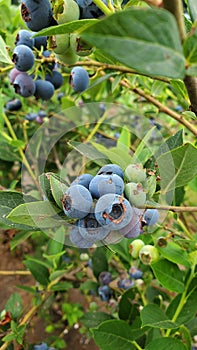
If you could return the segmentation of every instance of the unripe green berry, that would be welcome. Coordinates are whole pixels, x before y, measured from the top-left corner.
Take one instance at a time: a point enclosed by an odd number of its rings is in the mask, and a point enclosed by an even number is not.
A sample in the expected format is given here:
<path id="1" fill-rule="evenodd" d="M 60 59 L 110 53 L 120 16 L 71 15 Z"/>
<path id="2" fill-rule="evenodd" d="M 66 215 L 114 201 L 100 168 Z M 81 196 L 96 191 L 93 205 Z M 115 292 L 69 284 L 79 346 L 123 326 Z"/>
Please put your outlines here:
<path id="1" fill-rule="evenodd" d="M 62 61 L 63 63 L 68 64 L 68 65 L 73 64 L 77 61 L 78 57 L 73 51 L 71 47 L 69 47 L 69 49 L 64 53 L 66 54 L 61 54 L 56 56 L 58 60 Z"/>
<path id="2" fill-rule="evenodd" d="M 86 56 L 90 55 L 93 51 L 93 47 L 86 42 L 78 35 L 74 33 L 73 32 L 70 36 L 70 44 L 73 50 L 77 55 L 82 56 Z"/>
<path id="3" fill-rule="evenodd" d="M 135 240 L 131 243 L 129 245 L 129 252 L 133 258 L 137 259 L 139 257 L 139 253 L 142 248 L 145 244 L 144 243 L 141 239 L 137 239 Z"/>
<path id="4" fill-rule="evenodd" d="M 126 169 L 125 170 L 125 175 L 128 179 L 129 181 L 138 183 L 140 182 L 144 182 L 146 179 L 146 171 L 143 167 L 141 163 L 135 163 L 137 164 L 132 164 L 128 165 Z"/>
<path id="5" fill-rule="evenodd" d="M 143 187 L 141 183 L 137 183 L 131 182 L 125 185 L 125 194 L 128 200 L 130 201 L 131 205 L 135 206 L 136 207 L 140 207 L 144 206 L 144 205 L 146 201 L 146 194 L 143 189 Z"/>
<path id="6" fill-rule="evenodd" d="M 55 36 L 56 43 L 56 47 L 54 48 L 54 52 L 57 54 L 65 54 L 68 49 L 69 49 L 70 43 L 70 37 L 69 33 L 65 33 L 67 34 L 60 34 Z"/>
<path id="7" fill-rule="evenodd" d="M 157 261 L 159 257 L 159 253 L 156 247 L 155 247 L 151 245 L 144 245 L 140 251 L 139 254 L 140 259 L 143 264 L 148 265 L 152 263 Z"/>
<path id="8" fill-rule="evenodd" d="M 78 20 L 80 15 L 80 12 L 78 4 L 73 0 L 64 0 L 61 13 L 58 13 L 56 17 L 57 17 L 56 19 L 59 25 L 60 24 L 61 24 L 76 20 Z"/>

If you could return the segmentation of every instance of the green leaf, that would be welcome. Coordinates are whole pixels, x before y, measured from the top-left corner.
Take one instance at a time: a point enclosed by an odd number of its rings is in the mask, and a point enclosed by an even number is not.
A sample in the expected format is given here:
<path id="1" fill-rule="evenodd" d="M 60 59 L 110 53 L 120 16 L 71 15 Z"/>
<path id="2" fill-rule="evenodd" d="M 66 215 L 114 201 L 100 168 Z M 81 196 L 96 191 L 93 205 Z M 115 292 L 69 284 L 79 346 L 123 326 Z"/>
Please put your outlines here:
<path id="1" fill-rule="evenodd" d="M 185 40 L 183 44 L 183 49 L 185 56 L 187 60 L 187 64 L 191 65 L 189 64 L 197 63 L 197 30 L 195 30 L 192 34 L 190 33 Z"/>
<path id="2" fill-rule="evenodd" d="M 131 331 L 130 327 L 125 321 L 119 320 L 110 320 L 104 322 L 97 328 L 93 328 L 92 331 L 94 339 L 96 343 L 99 347 L 102 350 L 107 350 L 111 349 L 116 350 L 134 350 L 134 346 L 132 345 L 131 336 Z"/>
<path id="3" fill-rule="evenodd" d="M 157 244 L 157 248 L 162 256 L 168 260 L 177 264 L 180 264 L 190 268 L 191 264 L 189 260 L 189 256 L 186 251 L 184 251 L 178 244 L 169 241 L 166 246 L 162 247 L 159 247 Z"/>
<path id="4" fill-rule="evenodd" d="M 58 283 L 54 285 L 49 289 L 52 291 L 68 291 L 71 287 L 72 289 L 72 283 L 68 282 L 58 282 Z"/>
<path id="5" fill-rule="evenodd" d="M 64 194 L 68 188 L 68 186 L 55 174 L 51 173 L 47 173 L 47 176 L 49 180 L 51 192 L 54 199 L 57 205 L 62 209 L 62 199 Z"/>
<path id="6" fill-rule="evenodd" d="M 123 126 L 120 135 L 117 142 L 117 148 L 122 148 L 123 145 L 125 150 L 125 151 L 129 152 L 130 148 L 130 141 L 131 137 L 130 130 L 125 126 Z"/>
<path id="7" fill-rule="evenodd" d="M 41 262 L 37 260 L 37 261 L 34 260 L 29 258 L 28 260 L 24 261 L 25 266 L 29 269 L 31 273 L 34 277 L 36 281 L 38 281 L 41 285 L 46 286 L 48 285 L 49 281 L 49 272 L 47 268 Z"/>
<path id="8" fill-rule="evenodd" d="M 60 34 L 72 33 L 77 31 L 78 32 L 82 29 L 88 28 L 88 27 L 99 20 L 95 19 L 83 19 L 81 20 L 74 21 L 67 23 L 61 24 L 44 29 L 36 33 L 33 37 L 36 37 L 46 35 L 48 36 Z"/>
<path id="9" fill-rule="evenodd" d="M 197 64 L 192 64 L 194 65 L 189 66 L 187 69 L 186 73 L 187 75 L 196 77 L 197 75 Z"/>
<path id="10" fill-rule="evenodd" d="M 135 294 L 133 290 L 131 289 L 130 289 L 126 291 L 122 296 L 119 303 L 119 318 L 126 321 L 131 322 L 134 316 L 135 305 L 131 302 L 135 299 Z"/>
<path id="11" fill-rule="evenodd" d="M 91 145 L 89 144 L 85 144 L 78 142 L 72 141 L 68 143 L 81 154 L 89 159 L 93 160 L 96 163 L 100 166 L 104 166 L 103 165 L 108 163 L 108 160 L 107 160 L 105 155 L 100 151 L 99 151 Z"/>
<path id="12" fill-rule="evenodd" d="M 197 173 L 197 164 L 196 160 L 197 156 L 197 148 L 190 144 L 191 143 L 187 143 L 183 145 L 174 149 L 170 152 L 167 152 L 158 157 L 157 160 L 160 172 L 162 176 L 163 185 L 166 191 L 166 192 L 171 190 L 175 187 L 176 188 L 181 187 L 187 184 Z M 173 175 L 171 174 L 174 167 L 175 174 Z M 169 160 L 172 163 L 169 166 Z"/>
<path id="13" fill-rule="evenodd" d="M 8 64 L 13 64 L 13 63 L 10 58 L 8 54 L 8 52 L 6 48 L 6 44 L 0 35 L 0 62 L 2 62 Z"/>
<path id="14" fill-rule="evenodd" d="M 165 313 L 161 310 L 159 306 L 155 304 L 148 304 L 142 309 L 141 314 L 142 326 L 148 326 L 156 328 L 170 329 L 177 328 L 177 325 L 170 320 L 168 318 Z"/>
<path id="15" fill-rule="evenodd" d="M 188 0 L 187 3 L 188 1 L 189 10 L 192 20 L 195 21 L 197 20 L 197 5 L 196 0 Z"/>
<path id="16" fill-rule="evenodd" d="M 151 341 L 145 348 L 145 350 L 156 350 L 154 349 L 164 350 L 168 349 L 169 350 L 186 350 L 185 346 L 184 345 L 180 340 L 170 337 L 164 337 L 162 338 L 158 338 Z"/>
<path id="17" fill-rule="evenodd" d="M 65 238 L 65 234 L 64 229 L 63 231 L 61 227 L 55 231 L 53 235 L 52 239 L 49 240 L 48 247 L 48 254 L 52 255 L 56 255 L 62 252 L 64 244 Z"/>
<path id="18" fill-rule="evenodd" d="M 182 272 L 179 269 L 176 264 L 164 259 L 161 259 L 156 262 L 151 264 L 151 267 L 156 277 L 161 284 L 163 286 L 171 291 L 177 292 L 181 292 L 180 293 L 184 291 L 184 284 L 182 280 L 183 276 Z"/>
<path id="19" fill-rule="evenodd" d="M 148 160 L 153 153 L 149 147 L 147 151 L 147 145 L 156 129 L 156 126 L 155 126 L 149 130 L 143 138 L 137 147 L 134 154 L 132 163 L 137 163 L 140 161 L 143 165 Z M 144 150 L 146 150 L 145 154 L 144 151 Z M 146 155 L 144 158 L 144 154 Z"/>
<path id="20" fill-rule="evenodd" d="M 98 247 L 95 251 L 92 257 L 93 271 L 94 274 L 97 279 L 99 275 L 102 271 L 108 271 L 108 264 L 105 252 L 105 248 L 103 247 Z"/>
<path id="21" fill-rule="evenodd" d="M 163 143 L 162 143 L 157 152 L 156 157 L 158 157 L 164 153 L 169 152 L 169 151 L 174 149 L 182 145 L 183 143 L 183 130 L 181 129 L 174 135 L 170 137 Z"/>
<path id="22" fill-rule="evenodd" d="M 111 315 L 104 312 L 100 312 L 96 311 L 97 312 L 86 312 L 80 319 L 80 320 L 87 328 L 91 328 L 99 326 L 99 324 L 105 321 L 109 320 L 113 318 Z"/>
<path id="23" fill-rule="evenodd" d="M 15 249 L 19 244 L 21 244 L 30 237 L 33 233 L 34 232 L 28 231 L 26 232 L 17 232 L 13 238 L 12 237 L 11 246 L 11 250 Z"/>
<path id="24" fill-rule="evenodd" d="M 10 297 L 5 305 L 5 310 L 10 313 L 13 318 L 14 319 L 19 319 L 22 313 L 22 301 L 21 296 L 17 293 L 13 293 Z"/>
<path id="25" fill-rule="evenodd" d="M 152 76 L 160 76 L 183 79 L 185 74 L 185 62 L 180 41 L 180 37 L 175 19 L 169 12 L 162 9 L 151 8 L 142 9 L 131 8 L 124 11 L 120 11 L 94 24 L 86 29 L 82 33 L 82 38 L 102 51 L 127 66 L 145 74 Z"/>
<path id="26" fill-rule="evenodd" d="M 92 144 L 102 155 L 103 153 L 103 158 L 108 158 L 111 163 L 113 163 L 118 164 L 121 168 L 125 169 L 127 165 L 131 163 L 132 159 L 132 158 L 128 151 L 127 147 L 121 146 L 123 147 L 115 147 L 108 149 L 104 146 L 103 145 L 92 142 Z"/>
<path id="27" fill-rule="evenodd" d="M 64 224 L 65 226 L 65 221 L 61 219 L 61 217 L 56 215 L 62 211 L 56 207 L 49 202 L 47 201 L 38 201 L 36 202 L 22 204 L 18 206 L 10 212 L 7 218 L 15 223 L 23 224 L 36 228 L 43 228 L 56 227 L 60 226 Z"/>

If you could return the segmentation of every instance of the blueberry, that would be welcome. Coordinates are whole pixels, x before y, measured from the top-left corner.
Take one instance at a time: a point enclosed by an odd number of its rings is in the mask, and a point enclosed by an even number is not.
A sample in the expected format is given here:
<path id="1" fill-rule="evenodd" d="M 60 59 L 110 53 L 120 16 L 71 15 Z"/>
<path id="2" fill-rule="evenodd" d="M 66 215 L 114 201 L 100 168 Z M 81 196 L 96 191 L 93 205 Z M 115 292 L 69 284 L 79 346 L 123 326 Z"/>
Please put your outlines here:
<path id="1" fill-rule="evenodd" d="M 91 193 L 94 198 L 98 198 L 108 193 L 112 193 L 120 195 L 122 195 L 124 188 L 124 182 L 121 177 L 115 174 L 109 175 L 102 174 L 100 175 L 96 175 L 91 181 L 89 185 L 89 189 Z"/>
<path id="2" fill-rule="evenodd" d="M 32 38 L 33 33 L 27 30 L 23 29 L 22 29 L 17 33 L 15 41 L 15 45 L 18 45 L 16 46 L 23 44 L 21 45 L 25 45 L 31 48 L 32 49 L 34 45 L 34 38 Z"/>
<path id="3" fill-rule="evenodd" d="M 34 346 L 33 350 L 48 350 L 48 345 L 47 344 L 43 342 L 44 343 L 42 343 L 39 345 L 34 345 Z"/>
<path id="4" fill-rule="evenodd" d="M 17 46 L 16 46 L 13 52 L 12 60 L 15 65 L 15 68 L 19 70 L 20 71 L 25 72 L 32 68 L 34 64 L 34 55 L 32 51 L 28 46 L 24 45 L 19 45 Z"/>
<path id="5" fill-rule="evenodd" d="M 62 74 L 60 72 L 53 70 L 55 71 L 52 71 L 49 75 L 48 73 L 45 77 L 45 81 L 46 80 L 52 83 L 55 89 L 57 89 L 61 87 L 64 81 Z"/>
<path id="6" fill-rule="evenodd" d="M 84 249 L 92 247 L 95 242 L 94 240 L 87 240 L 82 237 L 79 231 L 78 222 L 78 220 L 73 226 L 70 232 L 70 242 L 75 246 L 79 248 L 83 248 Z"/>
<path id="7" fill-rule="evenodd" d="M 132 182 L 137 182 L 135 183 L 144 182 L 146 179 L 146 172 L 141 163 L 135 163 L 137 164 L 132 164 L 128 165 L 126 169 L 125 170 L 125 174 L 129 181 Z"/>
<path id="8" fill-rule="evenodd" d="M 139 257 L 139 253 L 142 248 L 145 244 L 144 243 L 141 239 L 136 239 L 131 243 L 129 245 L 129 252 L 133 258 L 137 259 Z"/>
<path id="9" fill-rule="evenodd" d="M 13 84 L 15 79 L 17 75 L 21 73 L 21 71 L 17 70 L 19 69 L 14 68 L 10 71 L 9 76 L 11 85 L 12 84 Z"/>
<path id="10" fill-rule="evenodd" d="M 77 33 L 72 33 L 70 36 L 70 45 L 73 50 L 77 55 L 82 56 L 86 56 L 90 55 L 93 51 L 93 47 L 90 45 L 85 41 L 80 37 L 82 36 L 75 34 Z"/>
<path id="11" fill-rule="evenodd" d="M 143 272 L 134 266 L 132 266 L 129 270 L 128 272 L 130 277 L 134 279 L 138 279 L 142 278 L 143 274 Z"/>
<path id="12" fill-rule="evenodd" d="M 77 4 L 82 8 L 86 8 L 87 7 L 92 3 L 92 0 L 76 0 Z"/>
<path id="13" fill-rule="evenodd" d="M 90 212 L 87 216 L 79 220 L 78 219 L 78 223 L 79 231 L 82 237 L 86 240 L 94 240 L 94 242 L 103 240 L 109 233 L 109 229 L 106 228 L 101 226 L 96 219 L 94 213 Z"/>
<path id="14" fill-rule="evenodd" d="M 111 299 L 112 293 L 112 292 L 108 285 L 103 285 L 98 288 L 98 293 L 102 301 L 109 301 L 110 297 Z"/>
<path id="15" fill-rule="evenodd" d="M 125 194 L 132 206 L 139 207 L 145 205 L 146 199 L 146 194 L 143 189 L 143 186 L 139 183 L 129 182 L 129 183 L 125 185 Z"/>
<path id="16" fill-rule="evenodd" d="M 39 37 L 35 37 L 34 40 L 34 47 L 38 50 L 40 50 L 42 47 L 45 51 L 47 47 L 47 36 L 37 36 Z"/>
<path id="17" fill-rule="evenodd" d="M 88 189 L 81 185 L 74 185 L 69 187 L 64 196 L 62 201 L 63 209 L 66 215 L 71 218 L 76 218 L 81 219 L 88 215 L 91 209 L 92 205 L 93 202 L 92 197 Z"/>
<path id="18" fill-rule="evenodd" d="M 44 117 L 42 117 L 38 115 L 37 115 L 35 119 L 36 123 L 39 124 L 43 124 L 43 120 L 44 122 L 43 118 Z"/>
<path id="19" fill-rule="evenodd" d="M 81 7 L 80 10 L 80 19 L 85 19 L 98 18 L 103 15 L 103 12 L 92 2 L 90 5 L 84 8 Z"/>
<path id="20" fill-rule="evenodd" d="M 70 35 L 69 33 L 65 33 L 65 34 L 56 35 L 55 37 L 56 43 L 56 47 L 54 48 L 54 52 L 57 54 L 62 54 L 66 53 L 66 52 L 68 49 L 70 45 Z"/>
<path id="21" fill-rule="evenodd" d="M 62 100 L 62 98 L 66 95 L 62 92 L 59 92 L 57 95 L 57 99 L 61 104 Z"/>
<path id="22" fill-rule="evenodd" d="M 102 168 L 101 167 L 97 173 L 98 175 L 105 174 L 109 175 L 114 174 L 118 175 L 119 176 L 123 179 L 124 179 L 124 173 L 121 167 L 116 164 L 108 164 L 104 165 Z"/>
<path id="23" fill-rule="evenodd" d="M 36 89 L 34 94 L 37 99 L 40 98 L 43 100 L 48 100 L 53 96 L 54 92 L 54 87 L 52 83 L 48 81 L 39 79 L 35 81 L 35 83 Z"/>
<path id="24" fill-rule="evenodd" d="M 134 282 L 129 278 L 120 278 L 117 283 L 118 287 L 121 289 L 127 290 L 128 289 L 134 286 Z"/>
<path id="25" fill-rule="evenodd" d="M 74 185 L 78 184 L 83 186 L 87 188 L 89 188 L 90 181 L 94 178 L 94 176 L 90 174 L 86 173 L 83 174 L 78 176 L 71 184 L 71 186 Z"/>
<path id="26" fill-rule="evenodd" d="M 147 209 L 144 214 L 142 219 L 144 224 L 150 226 L 154 226 L 152 225 L 156 224 L 159 219 L 159 213 L 157 209 Z"/>
<path id="27" fill-rule="evenodd" d="M 144 245 L 139 252 L 139 257 L 143 264 L 148 265 L 152 263 L 157 261 L 159 257 L 159 253 L 156 247 L 155 247 L 151 245 Z"/>
<path id="28" fill-rule="evenodd" d="M 25 117 L 26 120 L 31 121 L 35 120 L 37 116 L 37 113 L 35 112 L 30 112 L 32 113 L 28 113 Z"/>
<path id="29" fill-rule="evenodd" d="M 44 50 L 42 53 L 43 57 L 49 58 L 52 59 L 50 62 L 45 62 L 45 64 L 48 70 L 53 70 L 55 67 L 55 61 L 52 56 L 52 52 L 48 50 Z"/>
<path id="30" fill-rule="evenodd" d="M 13 99 L 7 102 L 5 107 L 7 107 L 5 108 L 9 111 L 15 111 L 19 110 L 22 106 L 22 104 L 20 100 L 16 98 L 14 99 Z"/>
<path id="31" fill-rule="evenodd" d="M 77 66 L 71 70 L 70 77 L 70 84 L 72 88 L 73 88 L 75 92 L 82 92 L 82 91 L 86 90 L 89 84 L 89 77 L 88 73 L 83 67 Z"/>
<path id="32" fill-rule="evenodd" d="M 42 29 L 50 26 L 53 22 L 52 10 L 50 4 L 51 3 L 47 0 L 23 0 L 21 6 L 21 15 L 24 22 L 25 22 L 29 29 L 36 32 Z"/>
<path id="33" fill-rule="evenodd" d="M 58 24 L 61 24 L 72 21 L 77 20 L 79 19 L 79 15 L 80 13 L 78 4 L 73 0 L 64 0 L 63 3 L 62 8 L 62 12 L 57 14 L 57 20 Z"/>
<path id="34" fill-rule="evenodd" d="M 36 88 L 35 83 L 31 76 L 30 76 L 25 73 L 21 73 L 16 76 L 16 77 L 13 84 L 16 94 L 17 93 L 24 97 L 28 97 L 34 95 Z"/>
<path id="35" fill-rule="evenodd" d="M 47 113 L 43 110 L 39 110 L 38 115 L 43 118 L 45 118 L 47 115 Z"/>
<path id="36" fill-rule="evenodd" d="M 119 231 L 127 238 L 134 238 L 139 236 L 140 235 L 142 231 L 141 218 L 143 211 L 136 208 L 133 208 L 133 215 L 129 223 L 123 228 Z"/>
<path id="37" fill-rule="evenodd" d="M 95 215 L 97 220 L 102 226 L 106 226 L 112 230 L 118 230 L 122 228 L 128 224 L 133 214 L 133 210 L 129 202 L 123 197 L 116 194 L 106 194 L 101 197 L 98 200 L 95 207 Z"/>
<path id="38" fill-rule="evenodd" d="M 110 272 L 106 271 L 102 271 L 99 275 L 98 279 L 101 285 L 108 285 L 112 280 L 112 276 Z"/>

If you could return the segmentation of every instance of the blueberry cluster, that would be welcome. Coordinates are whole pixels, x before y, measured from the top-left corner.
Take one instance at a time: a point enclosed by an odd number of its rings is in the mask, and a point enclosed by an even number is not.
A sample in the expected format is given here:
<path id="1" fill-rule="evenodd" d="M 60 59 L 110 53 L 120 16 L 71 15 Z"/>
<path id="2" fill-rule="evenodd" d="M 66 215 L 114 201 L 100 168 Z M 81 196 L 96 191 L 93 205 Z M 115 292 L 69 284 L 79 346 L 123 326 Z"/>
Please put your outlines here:
<path id="1" fill-rule="evenodd" d="M 148 225 L 154 225 L 160 217 L 156 209 L 149 209 L 145 211 L 142 209 L 138 209 L 138 206 L 144 205 L 146 201 L 139 199 L 139 190 L 136 189 L 128 195 L 128 184 L 124 185 L 124 177 L 129 175 L 133 180 L 139 179 L 143 182 L 146 178 L 145 170 L 137 164 L 132 164 L 127 167 L 124 174 L 123 170 L 117 164 L 108 164 L 101 167 L 95 176 L 86 173 L 77 177 L 66 191 L 62 200 L 63 209 L 66 216 L 72 219 L 76 219 L 70 233 L 70 242 L 80 248 L 86 248 L 90 247 L 95 243 L 100 241 L 108 244 L 108 238 L 114 233 L 115 237 L 117 232 L 119 237 L 134 238 L 140 235 L 143 231 L 143 226 Z M 137 185 L 133 181 L 129 186 L 132 184 Z"/>
<path id="2" fill-rule="evenodd" d="M 25 118 L 27 120 L 30 122 L 34 121 L 38 124 L 42 124 L 44 122 L 44 118 L 46 118 L 47 114 L 44 110 L 40 110 L 37 112 L 31 112 L 26 115 Z"/>
<path id="3" fill-rule="evenodd" d="M 34 66 L 35 60 L 35 55 L 37 54 L 38 50 L 42 50 L 42 58 L 49 58 L 51 54 L 47 49 L 47 37 L 43 36 L 44 37 L 33 38 L 32 36 L 36 33 L 24 29 L 20 29 L 16 36 L 15 45 L 16 45 L 12 56 L 12 60 L 14 64 L 14 68 L 10 72 L 10 82 L 13 86 L 16 93 L 24 97 L 29 97 L 34 95 L 37 99 L 40 98 L 43 100 L 49 100 L 53 96 L 55 89 L 58 89 L 63 83 L 63 78 L 61 73 L 57 69 L 55 62 L 50 63 L 46 66 L 44 71 L 45 79 L 40 79 L 42 78 L 38 75 L 35 79 L 34 74 L 28 74 L 28 71 L 32 71 Z"/>
<path id="4" fill-rule="evenodd" d="M 118 287 L 121 289 L 127 290 L 128 289 L 135 286 L 135 280 L 141 279 L 143 277 L 143 273 L 141 270 L 134 266 L 131 266 L 128 272 L 129 273 L 123 273 L 120 277 L 117 282 Z"/>

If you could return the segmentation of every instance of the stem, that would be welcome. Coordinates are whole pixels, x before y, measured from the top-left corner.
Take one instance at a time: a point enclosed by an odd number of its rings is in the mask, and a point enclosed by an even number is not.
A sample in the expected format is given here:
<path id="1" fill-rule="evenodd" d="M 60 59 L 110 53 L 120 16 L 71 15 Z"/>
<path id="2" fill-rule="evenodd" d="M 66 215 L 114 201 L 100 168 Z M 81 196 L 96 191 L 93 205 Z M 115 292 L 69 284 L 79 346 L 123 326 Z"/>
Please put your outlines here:
<path id="1" fill-rule="evenodd" d="M 93 0 L 93 1 L 106 16 L 110 15 L 116 10 L 111 9 L 113 8 L 109 9 L 102 1 L 103 0 Z"/>
<path id="2" fill-rule="evenodd" d="M 105 112 L 101 118 L 100 118 L 91 132 L 87 138 L 84 143 L 88 143 L 92 138 L 95 134 L 99 128 L 101 124 L 102 124 L 106 117 L 107 116 Z"/>
<path id="3" fill-rule="evenodd" d="M 175 212 L 197 212 L 197 207 L 178 206 L 174 206 L 160 205 L 156 206 L 152 205 L 147 205 L 146 204 L 145 209 L 152 209 L 165 210 Z"/>
<path id="4" fill-rule="evenodd" d="M 143 349 L 136 341 L 132 341 L 132 344 L 139 350 L 143 350 Z"/>
<path id="5" fill-rule="evenodd" d="M 3 73 L 7 72 L 7 71 L 12 69 L 14 65 L 10 65 L 3 68 L 0 68 L 0 74 Z"/>
<path id="6" fill-rule="evenodd" d="M 0 271 L 0 275 L 5 276 L 9 276 L 24 275 L 31 275 L 30 271 L 19 271 L 21 270 L 15 271 L 2 271 L 4 270 Z"/>
<path id="7" fill-rule="evenodd" d="M 183 14 L 182 1 L 180 0 L 163 0 L 163 4 L 164 8 L 170 12 L 175 16 L 177 23 L 180 35 L 181 41 L 183 42 L 186 36 L 186 32 L 185 27 Z M 195 77 L 187 76 L 186 74 L 184 81 L 190 100 L 191 104 L 190 108 L 197 116 L 197 78 Z"/>
<path id="8" fill-rule="evenodd" d="M 18 151 L 20 155 L 21 159 L 21 160 L 27 169 L 30 175 L 34 181 L 36 185 L 36 186 L 39 190 L 39 185 L 37 181 L 36 177 L 31 168 L 29 163 L 28 162 L 22 149 L 20 148 L 18 148 Z M 17 141 L 18 140 L 16 135 L 10 122 L 6 114 L 4 112 L 3 114 L 3 118 L 6 124 L 11 136 L 12 136 L 13 140 Z"/>
<path id="9" fill-rule="evenodd" d="M 191 271 L 190 276 L 187 281 L 184 292 L 183 292 L 178 306 L 171 321 L 174 322 L 176 322 L 177 319 L 184 306 L 184 305 L 187 300 L 187 292 L 190 284 L 195 274 L 195 265 L 193 265 Z M 169 328 L 166 332 L 165 336 L 168 337 L 170 334 L 172 330 L 170 329 Z"/>

